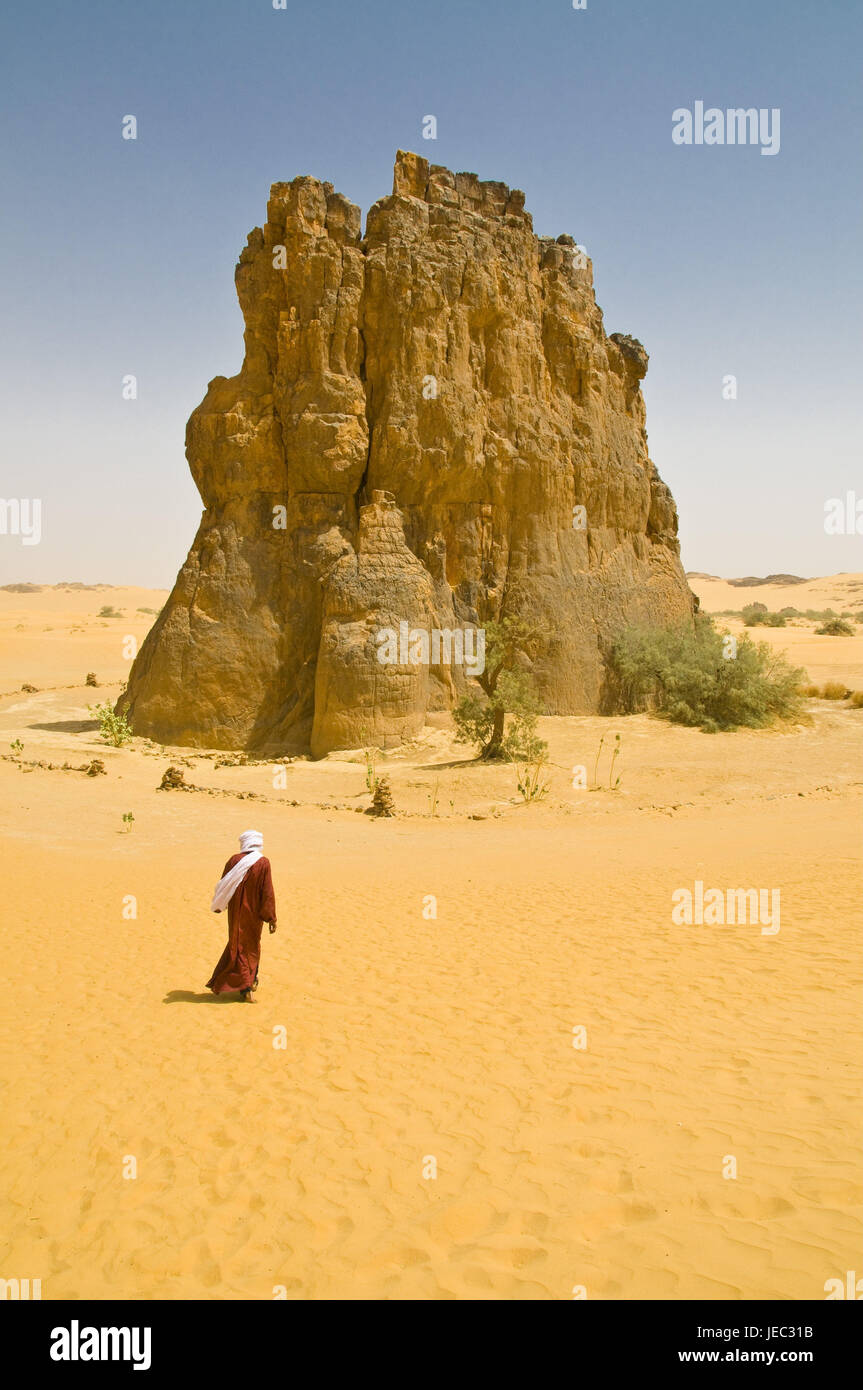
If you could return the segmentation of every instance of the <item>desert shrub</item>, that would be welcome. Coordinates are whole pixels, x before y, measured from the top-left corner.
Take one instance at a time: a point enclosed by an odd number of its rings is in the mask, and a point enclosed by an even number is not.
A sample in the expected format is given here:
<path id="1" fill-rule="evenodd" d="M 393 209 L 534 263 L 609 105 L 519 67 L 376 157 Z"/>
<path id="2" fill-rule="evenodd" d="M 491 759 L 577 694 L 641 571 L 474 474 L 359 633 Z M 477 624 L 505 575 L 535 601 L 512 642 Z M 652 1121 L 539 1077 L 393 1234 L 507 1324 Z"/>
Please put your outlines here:
<path id="1" fill-rule="evenodd" d="M 783 654 L 772 651 L 766 643 L 755 643 L 745 634 L 738 642 L 736 659 L 723 657 L 723 635 L 715 629 L 709 615 L 698 614 L 693 625 L 671 628 L 632 627 L 623 633 L 613 647 L 609 662 L 610 674 L 622 709 L 632 711 L 648 708 L 675 723 L 701 727 L 709 732 L 745 727 L 765 727 L 776 720 L 798 717 L 802 709 L 799 689 L 805 673 L 791 666 Z"/>
<path id="2" fill-rule="evenodd" d="M 106 605 L 101 608 L 98 615 L 101 618 L 107 618 L 122 617 L 122 611 L 116 609 L 115 607 Z"/>
<path id="3" fill-rule="evenodd" d="M 786 616 L 781 613 L 769 612 L 763 604 L 752 604 L 744 607 L 742 611 L 743 620 L 746 626 L 753 626 L 762 625 L 772 627 L 786 627 Z"/>
<path id="4" fill-rule="evenodd" d="M 836 681 L 829 681 L 820 687 L 816 685 L 807 685 L 801 688 L 800 694 L 808 698 L 819 698 L 829 700 L 840 700 L 849 699 L 853 707 L 860 707 L 863 700 L 863 693 L 851 691 L 844 683 Z"/>
<path id="5" fill-rule="evenodd" d="M 99 723 L 100 736 L 103 740 L 118 748 L 132 739 L 133 733 L 125 715 L 117 714 L 112 706 L 108 702 L 88 707 L 89 712 Z"/>
<path id="6" fill-rule="evenodd" d="M 833 618 L 828 620 L 820 627 L 816 629 L 816 635 L 845 636 L 854 635 L 854 629 L 851 623 L 844 619 L 840 618 Z"/>

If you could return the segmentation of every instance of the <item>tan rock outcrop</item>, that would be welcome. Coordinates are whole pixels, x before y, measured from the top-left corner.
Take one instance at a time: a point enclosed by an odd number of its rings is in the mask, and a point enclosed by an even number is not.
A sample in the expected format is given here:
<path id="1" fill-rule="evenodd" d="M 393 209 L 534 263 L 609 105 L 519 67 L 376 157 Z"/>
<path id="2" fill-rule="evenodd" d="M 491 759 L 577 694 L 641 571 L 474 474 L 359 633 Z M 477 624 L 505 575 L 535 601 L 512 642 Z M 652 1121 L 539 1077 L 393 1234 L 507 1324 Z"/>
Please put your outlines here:
<path id="1" fill-rule="evenodd" d="M 236 285 L 246 326 L 244 367 L 236 377 L 214 379 L 187 427 L 187 457 L 206 511 L 169 600 L 137 656 L 122 700 L 136 731 L 165 742 L 274 752 L 311 747 L 316 755 L 370 738 L 382 745 L 417 732 L 428 710 L 449 707 L 466 684 L 462 666 L 381 665 L 376 641 L 382 627 L 472 628 L 504 611 L 531 616 L 554 634 L 534 672 L 548 713 L 590 712 L 604 706 L 604 657 L 617 632 L 631 620 L 676 621 L 692 614 L 692 598 L 680 565 L 675 504 L 648 456 L 641 382 L 648 355 L 633 337 L 606 334 L 592 288 L 592 266 L 569 236 L 537 238 L 520 192 L 398 152 L 392 194 L 372 206 L 362 238 L 360 211 L 329 185 L 305 176 L 272 187 L 266 226 L 251 233 L 236 269 Z"/>

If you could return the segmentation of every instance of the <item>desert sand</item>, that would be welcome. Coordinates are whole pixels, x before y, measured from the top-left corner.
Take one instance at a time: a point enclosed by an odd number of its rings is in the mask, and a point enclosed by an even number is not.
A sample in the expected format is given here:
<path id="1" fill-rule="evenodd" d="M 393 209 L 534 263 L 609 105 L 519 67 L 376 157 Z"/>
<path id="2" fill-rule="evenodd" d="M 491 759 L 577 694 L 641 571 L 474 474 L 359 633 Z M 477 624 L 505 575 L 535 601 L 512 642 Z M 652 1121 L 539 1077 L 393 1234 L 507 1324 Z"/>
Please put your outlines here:
<path id="1" fill-rule="evenodd" d="M 400 816 L 370 819 L 362 750 L 278 766 L 136 741 L 120 750 L 103 745 L 86 706 L 117 695 L 128 672 L 124 637 L 143 637 L 165 592 L 108 588 L 0 594 L 0 770 L 8 979 L 0 1031 L 6 1140 L 0 1155 L 1 1275 L 42 1280 L 42 1298 L 364 1298 L 595 1299 L 823 1299 L 825 1281 L 861 1268 L 860 823 L 863 710 L 815 699 L 808 723 L 782 730 L 706 735 L 645 717 L 543 719 L 551 756 L 548 799 L 524 806 L 511 767 L 475 765 L 443 715 L 408 747 L 381 757 Z M 262 829 L 279 901 L 279 933 L 264 938 L 258 1003 L 211 998 L 202 988 L 224 945 L 225 920 L 207 911 L 213 886 L 242 829 Z M 698 879 L 708 886 L 781 889 L 781 927 L 673 925 L 670 895 Z M 784 648 L 818 681 L 834 677 L 862 689 L 860 639 L 814 637 L 811 624 L 754 633 Z M 829 579 L 816 599 L 795 585 L 769 601 L 758 591 L 691 579 L 705 608 L 863 606 Z M 593 766 L 603 736 L 597 791 L 572 787 L 573 766 Z M 607 790 L 608 748 L 620 733 L 619 790 Z M 157 791 L 171 764 L 199 791 Z M 83 764 L 102 758 L 107 776 L 34 764 Z"/>
<path id="2" fill-rule="evenodd" d="M 792 606 L 802 613 L 808 610 L 863 613 L 863 577 L 856 572 L 823 578 L 810 579 L 798 584 L 767 584 L 740 586 L 704 575 L 688 575 L 690 586 L 700 599 L 702 610 L 712 614 L 737 612 L 750 603 L 762 603 L 773 613 Z M 828 681 L 843 681 L 853 690 L 863 689 L 863 643 L 859 637 L 822 637 L 815 633 L 818 623 L 802 618 L 788 618 L 786 629 L 774 629 L 761 626 L 749 630 L 753 640 L 762 641 L 786 653 L 791 662 L 806 669 L 813 683 L 821 685 Z M 748 630 L 737 617 L 717 619 L 720 625 L 736 635 Z"/>

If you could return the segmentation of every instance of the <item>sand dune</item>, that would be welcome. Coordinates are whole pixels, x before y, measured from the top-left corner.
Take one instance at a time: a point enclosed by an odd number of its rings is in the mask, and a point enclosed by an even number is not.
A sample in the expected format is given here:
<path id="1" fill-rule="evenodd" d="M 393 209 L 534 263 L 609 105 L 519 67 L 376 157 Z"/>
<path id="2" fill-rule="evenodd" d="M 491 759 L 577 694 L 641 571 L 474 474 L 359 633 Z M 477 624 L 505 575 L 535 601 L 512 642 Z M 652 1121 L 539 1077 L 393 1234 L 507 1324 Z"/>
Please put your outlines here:
<path id="1" fill-rule="evenodd" d="M 223 757 L 136 743 L 118 751 L 100 744 L 86 705 L 116 692 L 126 669 L 117 637 L 144 630 L 161 596 L 141 591 L 1 596 L 0 749 L 22 740 L 22 758 L 0 760 L 7 922 L 17 933 L 1 1030 L 7 1142 L 0 1157 L 3 1274 L 43 1279 L 43 1298 L 271 1298 L 282 1287 L 289 1298 L 568 1299 L 582 1285 L 591 1299 L 823 1299 L 825 1281 L 860 1267 L 860 841 L 862 711 L 815 701 L 811 723 L 789 731 L 705 735 L 644 717 L 544 719 L 552 760 L 549 801 L 520 805 L 511 768 L 472 765 L 442 718 L 413 745 L 383 759 L 401 817 L 371 821 L 361 752 L 287 764 L 280 787 L 269 763 L 219 767 Z M 248 824 L 263 830 L 279 899 L 280 932 L 265 939 L 258 1005 L 213 999 L 201 989 L 222 948 L 224 924 L 206 909 L 223 862 Z M 694 883 L 781 889 L 781 927 L 673 925 L 670 895 Z M 621 790 L 575 791 L 572 766 L 592 767 L 600 738 L 622 734 Z M 157 792 L 163 770 L 173 761 L 200 791 Z M 31 762 L 81 763 L 102 757 L 107 776 L 29 766 Z M 125 610 L 128 621 L 95 617 L 104 604 Z M 114 686 L 85 688 L 87 669 Z M 821 661 L 843 663 L 836 638 Z"/>
<path id="2" fill-rule="evenodd" d="M 691 588 L 699 597 L 704 611 L 739 610 L 746 604 L 757 602 L 765 604 L 772 612 L 787 607 L 793 607 L 800 610 L 833 608 L 838 612 L 845 610 L 854 612 L 863 611 L 863 573 L 849 573 L 820 578 L 805 579 L 799 583 L 769 583 L 740 585 L 721 578 L 692 572 L 687 575 Z"/>

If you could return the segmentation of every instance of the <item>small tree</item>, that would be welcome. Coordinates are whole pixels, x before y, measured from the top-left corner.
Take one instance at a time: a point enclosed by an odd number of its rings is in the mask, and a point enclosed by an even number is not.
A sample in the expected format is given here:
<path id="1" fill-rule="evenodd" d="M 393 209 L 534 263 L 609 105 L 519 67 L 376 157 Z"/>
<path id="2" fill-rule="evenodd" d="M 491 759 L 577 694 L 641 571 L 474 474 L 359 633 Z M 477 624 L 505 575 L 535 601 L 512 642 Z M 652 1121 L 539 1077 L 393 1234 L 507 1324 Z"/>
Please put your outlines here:
<path id="1" fill-rule="evenodd" d="M 475 677 L 482 693 L 465 695 L 453 711 L 458 741 L 478 745 L 482 759 L 505 758 L 511 761 L 534 761 L 547 750 L 547 744 L 537 736 L 536 728 L 539 706 L 532 674 L 524 667 L 525 658 L 534 655 L 543 633 L 534 625 L 514 615 L 485 624 L 485 669 Z"/>

